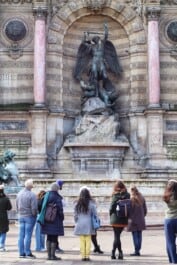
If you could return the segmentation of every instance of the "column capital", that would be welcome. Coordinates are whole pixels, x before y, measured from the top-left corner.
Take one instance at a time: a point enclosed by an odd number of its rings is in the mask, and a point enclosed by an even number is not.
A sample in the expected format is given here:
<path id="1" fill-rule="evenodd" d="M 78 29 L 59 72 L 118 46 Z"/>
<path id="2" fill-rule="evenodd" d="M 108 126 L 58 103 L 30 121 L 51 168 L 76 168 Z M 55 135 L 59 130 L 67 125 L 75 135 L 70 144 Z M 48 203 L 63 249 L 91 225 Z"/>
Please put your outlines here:
<path id="1" fill-rule="evenodd" d="M 161 11 L 161 8 L 160 7 L 156 7 L 152 6 L 153 7 L 147 7 L 146 10 L 146 15 L 148 19 L 148 21 L 154 21 L 159 20 L 160 15 Z"/>
<path id="2" fill-rule="evenodd" d="M 34 15 L 36 19 L 40 19 L 45 20 L 48 14 L 48 8 L 46 7 L 33 7 L 33 15 Z"/>

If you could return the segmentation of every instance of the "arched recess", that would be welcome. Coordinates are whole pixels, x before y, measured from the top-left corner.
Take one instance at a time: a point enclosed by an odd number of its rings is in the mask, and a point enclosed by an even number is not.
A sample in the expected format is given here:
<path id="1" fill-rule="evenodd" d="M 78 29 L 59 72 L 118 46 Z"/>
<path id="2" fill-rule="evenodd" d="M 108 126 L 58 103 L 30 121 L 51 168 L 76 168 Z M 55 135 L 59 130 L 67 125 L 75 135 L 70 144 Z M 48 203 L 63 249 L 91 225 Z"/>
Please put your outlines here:
<path id="1" fill-rule="evenodd" d="M 95 31 L 103 31 L 103 23 L 107 21 L 110 33 L 109 38 L 115 46 L 123 68 L 123 78 L 119 80 L 114 79 L 113 81 L 119 94 L 117 104 L 117 108 L 123 113 L 130 111 L 131 108 L 140 108 L 146 105 L 147 59 L 145 30 L 141 19 L 138 15 L 129 5 L 117 4 L 117 1 L 110 1 L 111 3 L 104 7 L 101 12 L 96 13 L 87 8 L 84 1 L 78 1 L 75 3 L 66 5 L 57 12 L 53 17 L 50 24 L 48 36 L 47 77 L 48 104 L 54 106 L 73 112 L 80 111 L 80 95 L 81 93 L 79 84 L 75 83 L 72 77 L 72 70 L 74 66 L 76 58 L 77 50 L 82 39 L 84 31 L 92 30 Z"/>

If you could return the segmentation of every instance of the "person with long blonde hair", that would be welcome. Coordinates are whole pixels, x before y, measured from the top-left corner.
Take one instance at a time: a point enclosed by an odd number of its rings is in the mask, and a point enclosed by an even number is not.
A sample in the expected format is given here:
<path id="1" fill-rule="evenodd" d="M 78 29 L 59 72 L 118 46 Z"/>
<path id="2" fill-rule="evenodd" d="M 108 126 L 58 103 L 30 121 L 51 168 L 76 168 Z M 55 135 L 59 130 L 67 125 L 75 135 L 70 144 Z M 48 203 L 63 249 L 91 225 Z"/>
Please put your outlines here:
<path id="1" fill-rule="evenodd" d="M 136 186 L 132 186 L 130 189 L 131 207 L 131 208 L 128 225 L 127 230 L 127 231 L 132 232 L 132 235 L 134 247 L 134 253 L 130 254 L 132 256 L 140 256 L 140 252 L 142 244 L 142 231 L 146 229 L 145 218 L 145 217 L 147 213 L 147 208 L 145 199 Z"/>

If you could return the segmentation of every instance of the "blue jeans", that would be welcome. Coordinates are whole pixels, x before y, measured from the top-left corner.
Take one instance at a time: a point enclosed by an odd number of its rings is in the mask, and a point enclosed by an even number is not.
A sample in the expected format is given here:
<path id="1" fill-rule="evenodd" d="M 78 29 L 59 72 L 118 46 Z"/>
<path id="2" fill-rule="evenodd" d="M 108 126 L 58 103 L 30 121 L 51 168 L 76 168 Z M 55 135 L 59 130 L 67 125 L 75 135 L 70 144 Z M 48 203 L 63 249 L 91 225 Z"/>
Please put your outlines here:
<path id="1" fill-rule="evenodd" d="M 133 241 L 136 255 L 137 254 L 141 253 L 140 252 L 141 247 L 142 243 L 142 231 L 133 231 L 132 233 Z"/>
<path id="2" fill-rule="evenodd" d="M 45 235 L 43 234 L 41 234 L 41 227 L 40 223 L 36 222 L 35 229 L 35 244 L 36 242 L 35 249 L 37 251 L 41 251 L 39 250 L 45 249 Z"/>
<path id="3" fill-rule="evenodd" d="M 177 219 L 165 219 L 164 226 L 165 232 L 166 244 L 166 248 L 170 264 L 171 263 L 177 264 L 177 259 L 176 246 L 176 242 L 177 226 Z"/>
<path id="4" fill-rule="evenodd" d="M 6 233 L 0 233 L 0 248 L 5 248 L 5 247 Z"/>
<path id="5" fill-rule="evenodd" d="M 33 230 L 36 220 L 36 218 L 31 216 L 32 217 L 20 217 L 18 221 L 19 221 L 19 235 L 18 242 L 19 254 L 22 255 L 30 255 L 31 253 L 31 241 Z"/>

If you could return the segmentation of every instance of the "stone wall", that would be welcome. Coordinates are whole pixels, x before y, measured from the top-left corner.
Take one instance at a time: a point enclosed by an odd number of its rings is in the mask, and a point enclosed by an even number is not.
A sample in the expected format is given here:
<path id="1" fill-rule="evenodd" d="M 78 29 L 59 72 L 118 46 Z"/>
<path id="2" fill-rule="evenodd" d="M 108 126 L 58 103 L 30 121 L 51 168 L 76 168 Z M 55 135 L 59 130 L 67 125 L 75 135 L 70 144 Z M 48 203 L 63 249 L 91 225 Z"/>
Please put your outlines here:
<path id="1" fill-rule="evenodd" d="M 0 34 L 0 148 L 1 155 L 7 148 L 13 150 L 16 154 L 16 158 L 22 180 L 28 177 L 40 179 L 42 185 L 47 185 L 41 181 L 46 179 L 61 178 L 66 180 L 68 184 L 67 191 L 71 186 L 76 197 L 77 183 L 81 183 L 87 177 L 81 172 L 77 175 L 73 170 L 72 155 L 65 143 L 66 138 L 73 133 L 75 121 L 81 113 L 81 90 L 79 85 L 73 78 L 72 73 L 76 58 L 78 48 L 82 40 L 84 31 L 103 32 L 103 22 L 108 22 L 109 32 L 109 38 L 114 44 L 123 69 L 123 75 L 121 79 L 111 78 L 115 84 L 116 90 L 119 94 L 115 107 L 115 112 L 119 117 L 121 133 L 128 139 L 129 147 L 125 154 L 118 172 L 115 167 L 111 175 L 105 165 L 97 181 L 108 186 L 109 192 L 115 178 L 120 177 L 127 181 L 135 182 L 140 185 L 142 179 L 150 180 L 154 188 L 158 182 L 154 182 L 162 179 L 162 187 L 167 179 L 176 177 L 177 169 L 177 163 L 171 147 L 176 143 L 177 119 L 176 104 L 177 96 L 176 92 L 177 40 L 175 31 L 177 24 L 176 17 L 177 5 L 176 1 L 125 1 L 121 0 L 93 1 L 85 0 L 69 1 L 54 1 L 50 4 L 46 1 L 6 1 L 0 1 L 0 21 L 1 25 Z M 34 108 L 34 37 L 36 13 L 41 10 L 45 10 L 44 15 L 46 26 L 46 70 L 45 81 L 46 100 L 44 108 Z M 160 100 L 158 108 L 149 108 L 149 85 L 148 52 L 148 18 L 147 13 L 158 20 L 159 26 L 160 84 Z M 158 189 L 158 184 L 156 189 L 141 189 L 147 197 L 150 209 L 159 208 L 157 204 L 160 197 L 156 196 Z M 105 187 L 101 192 L 102 209 L 108 206 L 108 195 Z M 96 189 L 94 168 L 92 177 L 87 178 L 91 186 Z"/>

